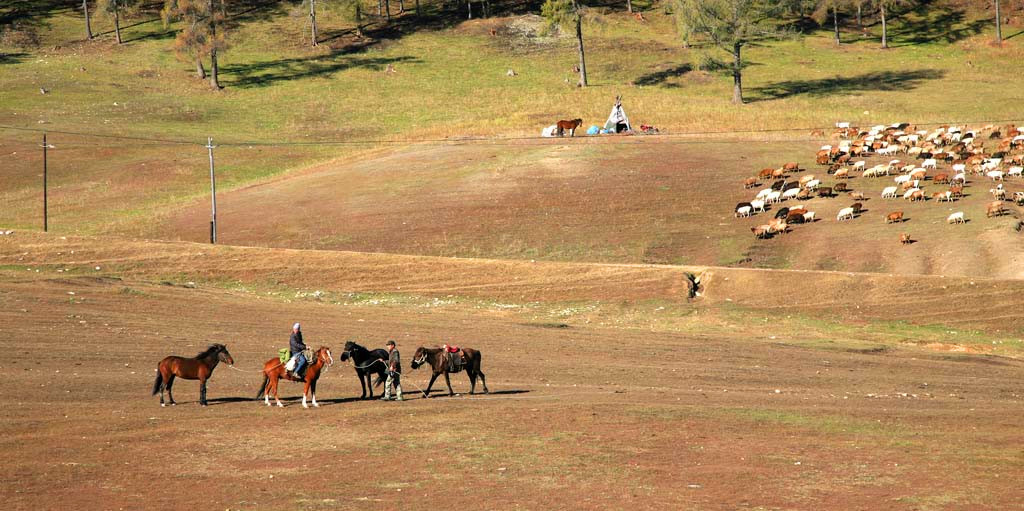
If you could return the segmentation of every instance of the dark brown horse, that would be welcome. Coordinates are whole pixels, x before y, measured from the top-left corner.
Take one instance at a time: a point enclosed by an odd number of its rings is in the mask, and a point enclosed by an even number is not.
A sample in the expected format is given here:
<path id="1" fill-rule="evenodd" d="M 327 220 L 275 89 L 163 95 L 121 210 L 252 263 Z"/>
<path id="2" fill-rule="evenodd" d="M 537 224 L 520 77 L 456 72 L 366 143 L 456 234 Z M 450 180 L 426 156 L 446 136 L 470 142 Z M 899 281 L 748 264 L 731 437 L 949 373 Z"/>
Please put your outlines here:
<path id="1" fill-rule="evenodd" d="M 433 348 L 419 347 L 414 354 L 411 364 L 413 370 L 424 364 L 429 364 L 432 368 L 432 376 L 424 394 L 428 397 L 432 386 L 439 375 L 444 374 L 450 397 L 454 394 L 450 382 L 448 365 L 443 348 Z M 479 351 L 468 348 L 462 348 L 465 362 L 463 366 L 470 379 L 471 386 L 470 395 L 475 392 L 476 379 L 479 375 L 485 394 L 489 393 L 484 374 L 481 370 L 481 355 Z M 450 356 L 458 356 L 457 353 Z"/>
<path id="2" fill-rule="evenodd" d="M 233 365 L 233 359 L 224 345 L 220 344 L 213 344 L 193 358 L 186 358 L 175 356 L 169 356 L 163 359 L 158 365 L 158 372 L 153 389 L 153 395 L 160 394 L 160 406 L 165 406 L 163 391 L 166 389 L 170 405 L 175 405 L 171 391 L 175 377 L 200 381 L 200 405 L 207 406 L 206 391 L 206 383 L 218 363 L 222 361 Z"/>
<path id="3" fill-rule="evenodd" d="M 328 347 L 320 347 L 315 354 L 315 360 L 309 363 L 302 379 L 292 377 L 285 368 L 285 364 L 281 362 L 279 358 L 273 358 L 264 363 L 264 379 L 256 398 L 264 397 L 266 405 L 270 407 L 269 395 L 273 394 L 277 406 L 283 406 L 278 397 L 278 384 L 280 379 L 304 383 L 302 406 L 308 409 L 307 396 L 311 397 L 313 407 L 320 407 L 315 398 L 316 386 L 321 373 L 333 364 L 334 360 Z"/>

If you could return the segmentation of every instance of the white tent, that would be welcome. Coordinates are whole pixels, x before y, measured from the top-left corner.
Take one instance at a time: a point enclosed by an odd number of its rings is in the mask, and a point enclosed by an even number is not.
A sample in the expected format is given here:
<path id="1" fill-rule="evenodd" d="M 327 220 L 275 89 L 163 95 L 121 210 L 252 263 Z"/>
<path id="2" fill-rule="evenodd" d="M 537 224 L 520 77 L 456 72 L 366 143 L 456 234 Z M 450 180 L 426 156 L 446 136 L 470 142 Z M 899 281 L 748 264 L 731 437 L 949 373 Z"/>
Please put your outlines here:
<path id="1" fill-rule="evenodd" d="M 632 129 L 627 116 L 625 113 L 621 103 L 621 96 L 617 96 L 615 104 L 605 125 L 605 129 L 613 133 L 625 131 L 632 131 Z"/>

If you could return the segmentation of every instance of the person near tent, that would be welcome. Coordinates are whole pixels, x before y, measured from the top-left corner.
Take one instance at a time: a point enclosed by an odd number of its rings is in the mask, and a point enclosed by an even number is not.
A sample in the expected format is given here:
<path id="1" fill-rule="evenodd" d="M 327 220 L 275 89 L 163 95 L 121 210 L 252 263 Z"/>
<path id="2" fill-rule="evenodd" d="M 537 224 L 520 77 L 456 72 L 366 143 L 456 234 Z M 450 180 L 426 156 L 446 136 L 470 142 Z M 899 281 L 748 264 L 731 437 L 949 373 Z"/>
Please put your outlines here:
<path id="1" fill-rule="evenodd" d="M 611 133 L 619 133 L 633 131 L 628 118 L 622 106 L 621 100 L 621 96 L 617 96 L 615 104 L 605 125 L 605 129 Z"/>

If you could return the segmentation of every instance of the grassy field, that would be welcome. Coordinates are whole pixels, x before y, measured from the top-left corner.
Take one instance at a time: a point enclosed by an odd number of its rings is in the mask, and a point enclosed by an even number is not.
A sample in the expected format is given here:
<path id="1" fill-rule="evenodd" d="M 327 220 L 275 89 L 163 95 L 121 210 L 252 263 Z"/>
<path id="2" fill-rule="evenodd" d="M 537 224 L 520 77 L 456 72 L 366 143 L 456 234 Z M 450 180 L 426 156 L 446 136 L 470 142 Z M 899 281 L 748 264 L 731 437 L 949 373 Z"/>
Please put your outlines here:
<path id="1" fill-rule="evenodd" d="M 125 22 L 125 45 L 114 45 L 107 20 L 96 20 L 97 40 L 85 43 L 79 15 L 60 7 L 8 29 L 0 67 L 0 124 L 20 127 L 188 140 L 196 145 L 173 145 L 50 134 L 53 182 L 65 219 L 54 227 L 65 232 L 95 232 L 145 224 L 149 218 L 201 195 L 207 190 L 205 138 L 212 135 L 217 143 L 395 140 L 406 141 L 472 136 L 533 136 L 555 119 L 580 116 L 586 125 L 602 123 L 616 94 L 623 94 L 632 122 L 653 124 L 675 135 L 709 131 L 820 127 L 841 120 L 868 123 L 908 120 L 920 123 L 959 120 L 986 121 L 1013 117 L 1022 93 L 1004 86 L 1015 78 L 1011 65 L 1022 53 L 1015 26 L 1006 27 L 1009 38 L 1001 49 L 990 46 L 989 26 L 954 8 L 935 5 L 902 14 L 892 24 L 893 49 L 880 51 L 876 39 L 844 34 L 851 43 L 835 48 L 827 31 L 749 49 L 750 66 L 745 74 L 749 104 L 739 107 L 729 104 L 730 78 L 692 69 L 697 49 L 683 49 L 664 6 L 649 6 L 646 24 L 611 8 L 592 8 L 586 27 L 591 88 L 577 89 L 570 69 L 576 57 L 571 38 L 524 37 L 521 26 L 536 28 L 536 20 L 516 16 L 467 21 L 430 3 L 420 23 L 407 13 L 387 27 L 372 19 L 365 40 L 355 40 L 344 17 L 327 9 L 320 17 L 324 43 L 314 49 L 306 45 L 304 16 L 289 4 L 271 2 L 238 8 L 229 40 L 232 48 L 221 57 L 223 91 L 215 92 L 193 77 L 190 65 L 176 59 L 170 49 L 174 26 L 166 30 L 150 9 Z M 287 145 L 223 147 L 217 151 L 224 191 L 331 158 L 349 158 L 372 150 L 367 144 Z M 0 191 L 0 224 L 21 228 L 37 227 L 39 212 L 31 200 L 39 191 L 39 133 L 0 130 L 4 153 L 0 166 L 5 179 Z M 773 135 L 735 134 L 731 137 L 781 139 L 807 136 L 801 130 Z M 39 44 L 16 46 L 24 32 L 33 34 Z"/>

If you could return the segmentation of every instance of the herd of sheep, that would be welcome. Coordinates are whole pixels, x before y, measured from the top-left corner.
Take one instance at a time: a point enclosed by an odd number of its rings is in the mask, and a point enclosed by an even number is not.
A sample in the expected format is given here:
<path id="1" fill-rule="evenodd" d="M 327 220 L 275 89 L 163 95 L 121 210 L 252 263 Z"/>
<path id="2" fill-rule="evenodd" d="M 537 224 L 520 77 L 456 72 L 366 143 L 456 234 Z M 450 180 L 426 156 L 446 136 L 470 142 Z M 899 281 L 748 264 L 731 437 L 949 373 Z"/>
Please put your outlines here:
<path id="1" fill-rule="evenodd" d="M 1024 190 L 1011 193 L 1003 186 L 1008 178 L 1021 177 L 1024 172 L 1024 130 L 1012 125 L 1001 127 L 991 125 L 975 130 L 954 126 L 943 126 L 930 130 L 917 130 L 909 124 L 880 125 L 864 130 L 840 122 L 832 136 L 833 144 L 821 147 L 815 158 L 816 164 L 827 167 L 827 173 L 834 182 L 831 186 L 822 186 L 822 180 L 810 174 L 790 181 L 790 175 L 804 171 L 797 163 L 787 163 L 779 168 L 767 168 L 744 181 L 744 188 L 749 189 L 771 182 L 769 186 L 758 191 L 751 201 L 738 203 L 734 209 L 735 217 L 744 218 L 766 212 L 769 205 L 779 205 L 770 221 L 750 228 L 757 238 L 767 238 L 787 232 L 793 224 L 815 222 L 817 215 L 801 202 L 815 198 L 831 198 L 845 192 L 855 203 L 838 211 L 836 221 L 852 220 L 860 213 L 867 198 L 864 192 L 852 190 L 847 181 L 858 176 L 865 179 L 893 177 L 894 184 L 883 187 L 880 197 L 884 199 L 902 199 L 912 202 L 929 200 L 924 191 L 925 183 L 940 188 L 929 195 L 935 202 L 953 202 L 962 198 L 970 176 L 982 176 L 993 183 L 989 192 L 994 198 L 986 207 L 987 218 L 1007 214 L 1006 200 L 1010 198 L 1018 204 L 1024 205 Z M 946 218 L 949 224 L 966 223 L 965 211 L 955 211 Z M 892 211 L 884 216 L 885 223 L 903 223 L 903 211 Z M 868 167 L 866 157 L 883 157 L 883 162 Z M 902 233 L 899 241 L 904 244 L 913 242 L 908 234 Z M 782 208 L 782 203 L 791 200 L 802 203 Z"/>

